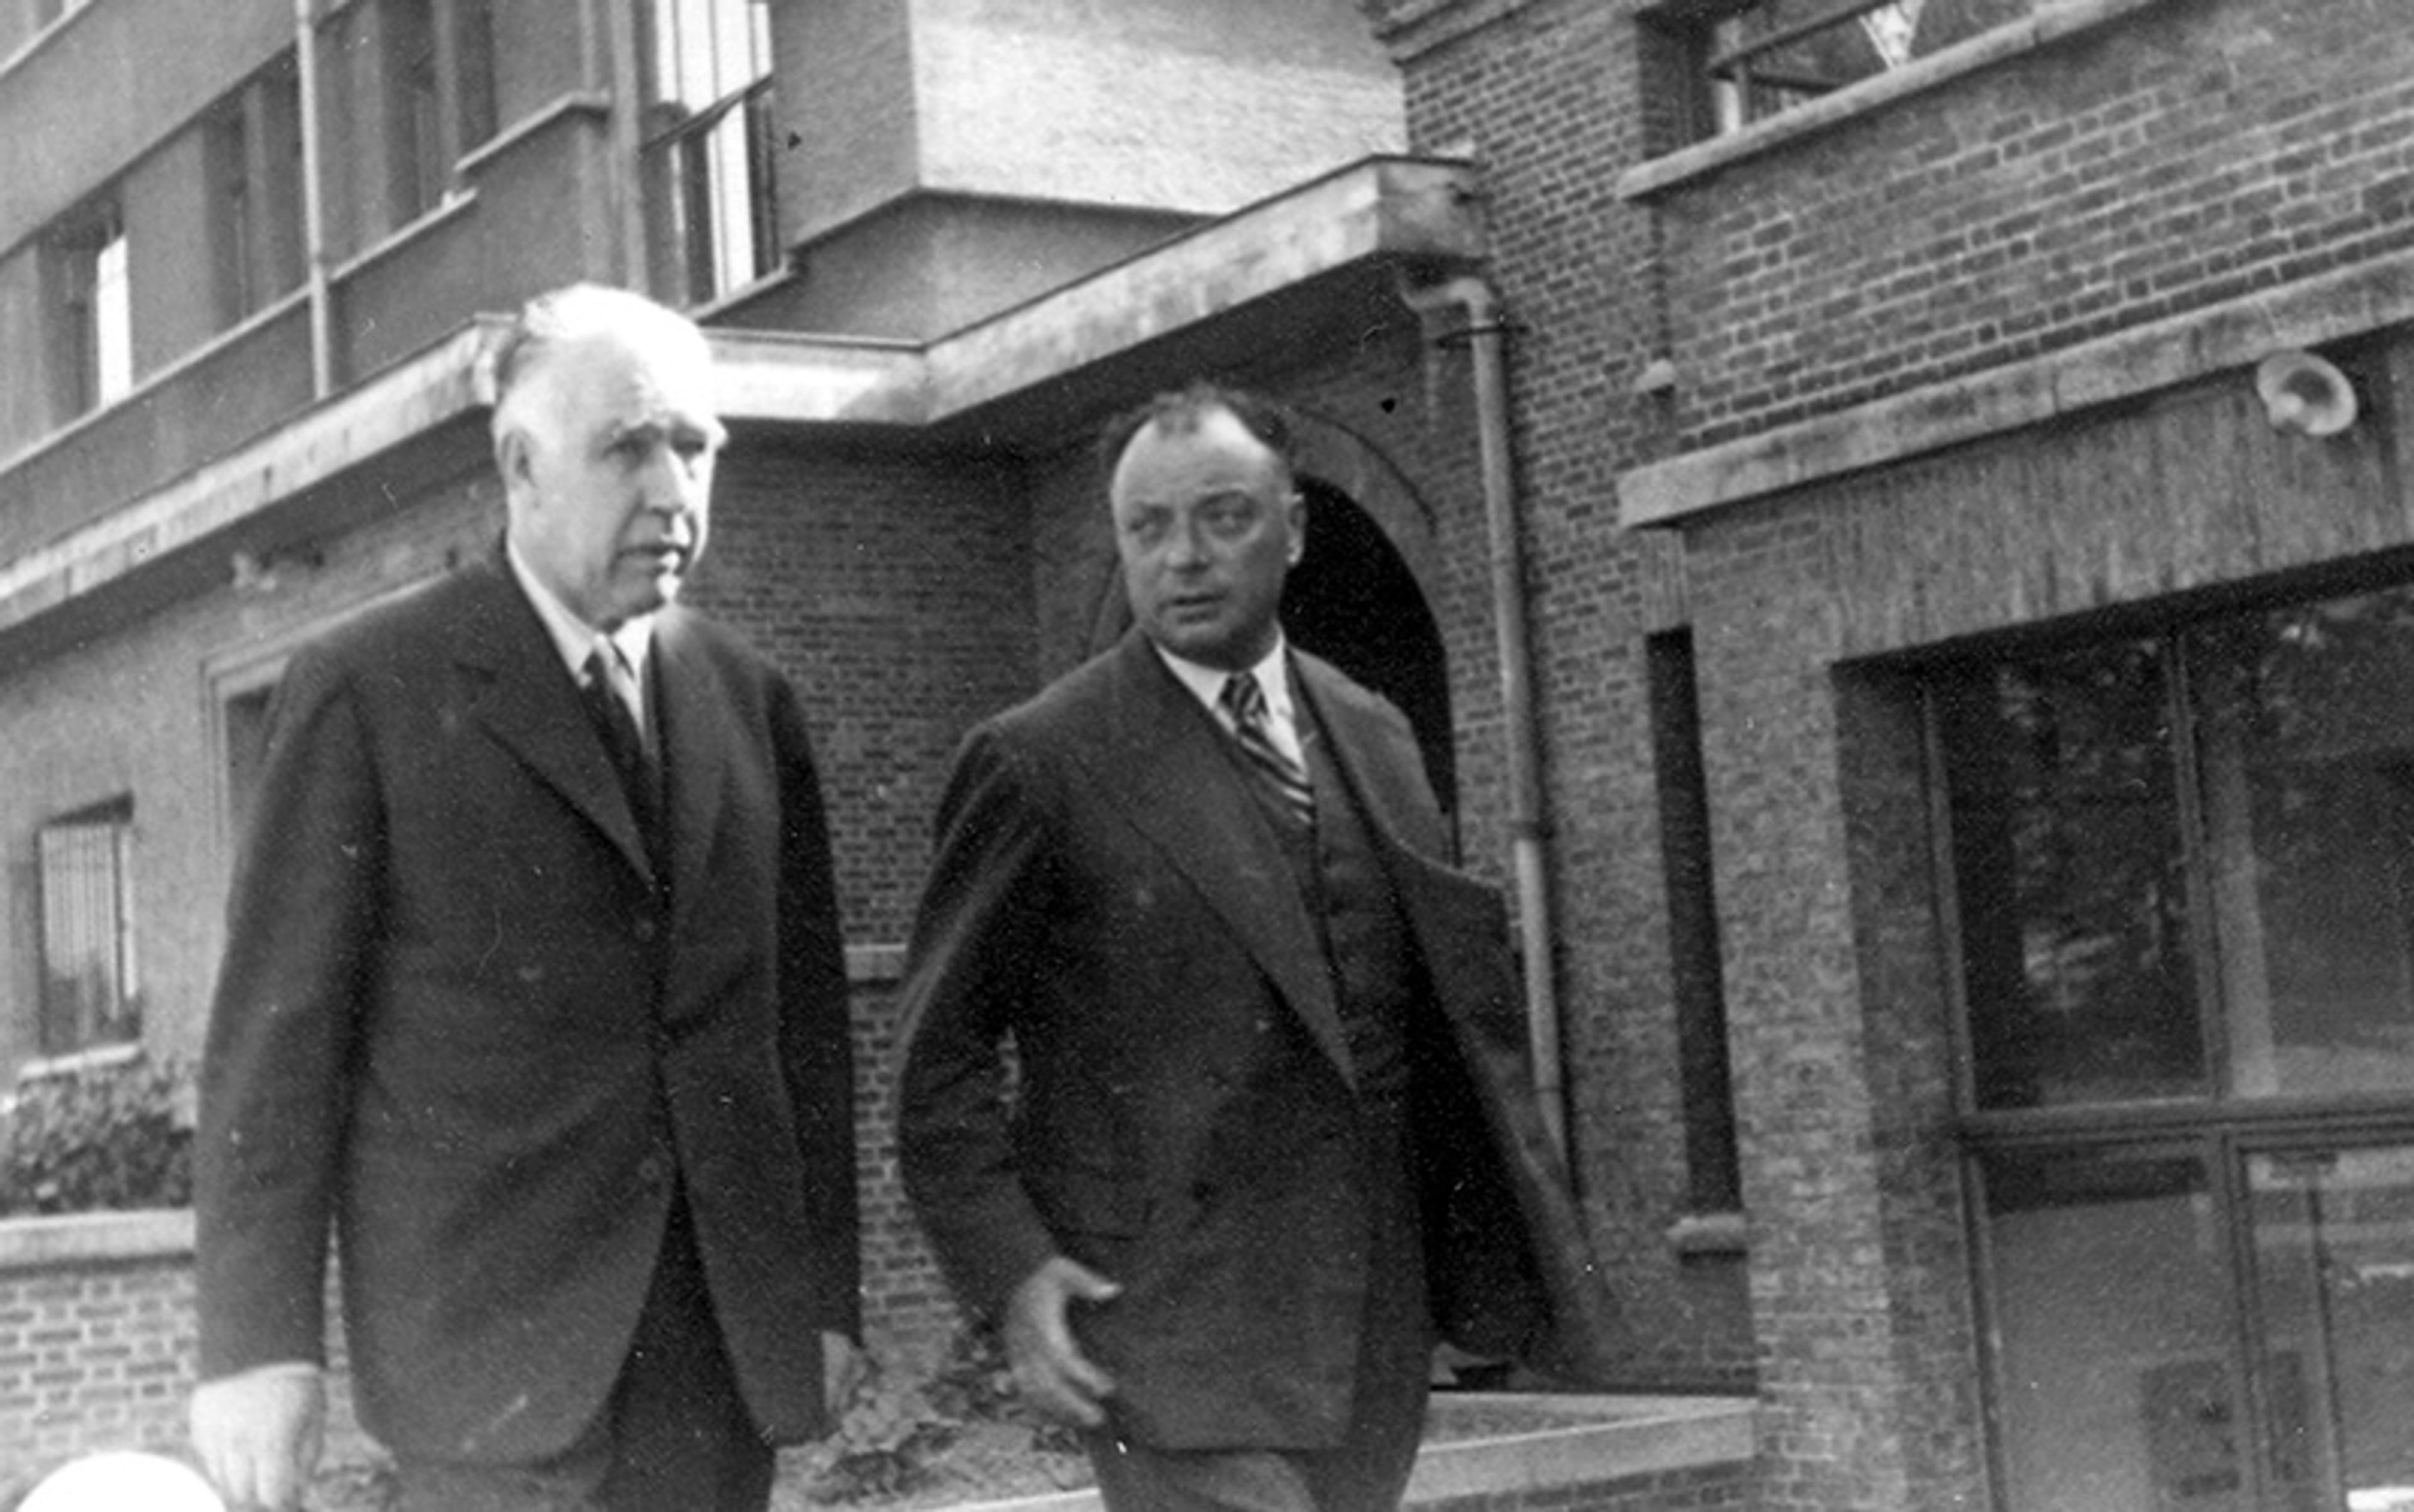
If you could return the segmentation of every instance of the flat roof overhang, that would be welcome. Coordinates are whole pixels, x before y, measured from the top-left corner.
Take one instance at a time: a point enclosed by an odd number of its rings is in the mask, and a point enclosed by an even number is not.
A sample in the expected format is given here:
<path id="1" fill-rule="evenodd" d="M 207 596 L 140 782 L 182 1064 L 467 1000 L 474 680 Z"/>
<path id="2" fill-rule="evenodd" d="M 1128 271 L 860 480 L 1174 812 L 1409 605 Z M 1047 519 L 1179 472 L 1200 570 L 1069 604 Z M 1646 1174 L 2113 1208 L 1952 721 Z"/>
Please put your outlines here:
<path id="1" fill-rule="evenodd" d="M 1485 247 L 1474 169 L 1462 161 L 1383 157 L 1363 159 L 926 345 L 710 327 L 723 415 L 743 444 L 749 436 L 883 437 L 902 444 L 951 449 L 1051 445 L 1150 391 L 1204 372 L 1247 376 L 1349 352 L 1372 330 L 1408 319 L 1399 282 L 1472 264 Z M 469 475 L 488 466 L 482 358 L 501 319 L 481 316 L 418 353 L 316 405 L 272 432 L 0 566 L 0 669 L 55 654 L 147 610 L 229 581 L 235 559 L 345 532 L 401 506 L 436 480 Z"/>

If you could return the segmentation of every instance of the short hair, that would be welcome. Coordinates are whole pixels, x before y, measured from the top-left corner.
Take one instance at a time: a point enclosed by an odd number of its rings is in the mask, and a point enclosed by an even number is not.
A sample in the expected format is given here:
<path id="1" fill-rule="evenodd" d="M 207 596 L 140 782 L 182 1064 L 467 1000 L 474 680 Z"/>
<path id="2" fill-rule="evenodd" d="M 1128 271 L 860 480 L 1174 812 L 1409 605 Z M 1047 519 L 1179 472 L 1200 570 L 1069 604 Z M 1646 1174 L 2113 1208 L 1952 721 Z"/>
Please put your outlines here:
<path id="1" fill-rule="evenodd" d="M 1196 429 L 1209 414 L 1219 409 L 1230 413 L 1251 436 L 1276 457 L 1288 479 L 1295 472 L 1297 457 L 1291 412 L 1269 396 L 1200 378 L 1178 389 L 1164 391 L 1110 419 L 1099 433 L 1098 453 L 1102 479 L 1110 490 L 1113 475 L 1125 450 L 1141 431 L 1157 425 L 1173 434 L 1185 434 Z"/>
<path id="2" fill-rule="evenodd" d="M 580 281 L 540 293 L 522 306 L 490 348 L 487 360 L 495 427 L 501 428 L 506 400 L 558 343 L 600 330 L 653 327 L 673 334 L 674 339 L 692 339 L 701 347 L 706 338 L 690 318 L 645 295 L 625 289 Z"/>

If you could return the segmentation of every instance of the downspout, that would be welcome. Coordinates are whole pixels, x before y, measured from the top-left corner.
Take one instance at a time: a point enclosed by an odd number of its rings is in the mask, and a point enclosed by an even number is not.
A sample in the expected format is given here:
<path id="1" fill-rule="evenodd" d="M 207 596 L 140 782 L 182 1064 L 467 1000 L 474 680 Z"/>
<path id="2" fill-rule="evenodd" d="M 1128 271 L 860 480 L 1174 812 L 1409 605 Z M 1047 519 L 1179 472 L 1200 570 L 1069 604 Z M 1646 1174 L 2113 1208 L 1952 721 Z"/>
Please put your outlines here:
<path id="1" fill-rule="evenodd" d="M 314 398 L 324 398 L 334 392 L 335 384 L 331 292 L 328 277 L 322 168 L 322 144 L 314 0 L 293 0 L 302 164 L 303 234 Z"/>
<path id="2" fill-rule="evenodd" d="M 652 288 L 642 197 L 644 121 L 635 6 L 610 3 L 605 7 L 608 90 L 611 100 L 608 179 L 618 237 L 618 277 L 630 289 L 650 292 Z M 593 7 L 589 6 L 590 26 Z"/>
<path id="3" fill-rule="evenodd" d="M 1504 349 L 1505 325 L 1495 293 L 1484 279 L 1468 274 L 1428 286 L 1401 285 L 1403 301 L 1423 315 L 1454 304 L 1466 311 L 1465 339 L 1470 353 L 1510 777 L 1512 865 L 1518 917 L 1533 1095 L 1553 1142 L 1573 1169 L 1555 970 L 1555 932 L 1548 878 L 1548 841 L 1531 674 L 1522 555 L 1516 514 Z"/>

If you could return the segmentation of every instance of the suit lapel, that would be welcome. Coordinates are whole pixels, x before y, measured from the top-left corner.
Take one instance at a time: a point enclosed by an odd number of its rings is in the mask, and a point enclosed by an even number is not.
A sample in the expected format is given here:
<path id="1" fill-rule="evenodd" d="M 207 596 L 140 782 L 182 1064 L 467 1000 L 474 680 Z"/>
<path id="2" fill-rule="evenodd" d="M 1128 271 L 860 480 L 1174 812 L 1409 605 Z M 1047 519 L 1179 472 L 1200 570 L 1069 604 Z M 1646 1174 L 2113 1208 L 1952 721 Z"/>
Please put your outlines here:
<path id="1" fill-rule="evenodd" d="M 651 871 L 635 823 L 609 760 L 548 634 L 504 565 L 493 562 L 468 569 L 467 600 L 453 632 L 454 662 L 473 684 L 472 713 L 493 736 L 614 843 L 640 874 Z"/>
<path id="2" fill-rule="evenodd" d="M 1159 849 L 1165 861 L 1193 887 L 1259 965 L 1347 1081 L 1355 1077 L 1321 950 L 1304 906 L 1270 906 L 1269 899 L 1296 900 L 1295 876 L 1265 816 L 1220 742 L 1227 739 L 1213 718 L 1162 664 L 1150 641 L 1135 632 L 1116 649 L 1107 718 L 1083 756 L 1094 788 Z"/>
<path id="3" fill-rule="evenodd" d="M 665 609 L 656 622 L 652 652 L 653 684 L 665 772 L 665 812 L 670 830 L 673 908 L 681 913 L 695 902 L 727 773 L 730 748 L 723 722 L 724 700 L 718 697 L 714 666 L 679 610 Z"/>
<path id="4" fill-rule="evenodd" d="M 1338 673 L 1317 658 L 1292 652 L 1292 686 L 1305 724 L 1321 733 L 1334 768 L 1341 772 L 1366 822 L 1387 850 L 1402 846 L 1435 861 L 1443 859 L 1448 840 L 1435 822 L 1438 813 L 1422 784 L 1423 755 L 1365 701 L 1365 695 L 1344 682 Z"/>

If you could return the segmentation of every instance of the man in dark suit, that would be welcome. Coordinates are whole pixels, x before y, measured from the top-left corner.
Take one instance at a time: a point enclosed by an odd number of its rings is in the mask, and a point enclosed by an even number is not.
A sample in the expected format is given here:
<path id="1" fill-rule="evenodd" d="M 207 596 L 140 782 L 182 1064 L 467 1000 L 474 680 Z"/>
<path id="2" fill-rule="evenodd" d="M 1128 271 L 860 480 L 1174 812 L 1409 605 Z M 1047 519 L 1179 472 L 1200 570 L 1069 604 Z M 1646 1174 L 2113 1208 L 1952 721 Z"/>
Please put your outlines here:
<path id="1" fill-rule="evenodd" d="M 1522 1037 L 1498 895 L 1441 863 L 1447 835 L 1408 726 L 1392 707 L 1284 641 L 1276 608 L 1304 526 L 1280 412 L 1255 397 L 1202 385 L 1158 400 L 1110 433 L 1111 514 L 1135 629 L 1121 644 L 969 736 L 947 789 L 905 984 L 900 1152 L 909 1195 L 961 1298 L 1001 1324 L 1019 1389 L 1038 1407 L 1085 1429 L 1108 1505 L 1134 1511 L 1357 1512 L 1396 1506 L 1414 1460 L 1437 1335 L 1483 1354 L 1597 1374 L 1614 1331 L 1536 1113 L 1518 1088 Z"/>
<path id="2" fill-rule="evenodd" d="M 825 816 L 797 696 L 781 674 L 673 600 L 705 544 L 713 463 L 723 443 L 705 338 L 685 318 L 623 291 L 579 285 L 535 300 L 496 353 L 493 432 L 507 509 L 496 555 L 365 617 L 296 656 L 278 691 L 258 819 L 240 857 L 203 1067 L 197 1168 L 201 1374 L 191 1421 L 202 1462 L 236 1504 L 292 1507 L 318 1451 L 325 1261 L 335 1235 L 354 1396 L 363 1423 L 394 1455 L 409 1509 L 762 1508 L 773 1478 L 773 1444 L 819 1431 L 853 1365 L 859 1328 L 857 1186 L 848 1001 Z"/>

